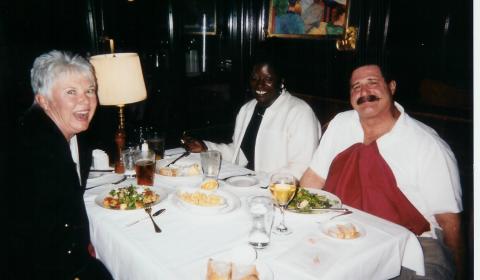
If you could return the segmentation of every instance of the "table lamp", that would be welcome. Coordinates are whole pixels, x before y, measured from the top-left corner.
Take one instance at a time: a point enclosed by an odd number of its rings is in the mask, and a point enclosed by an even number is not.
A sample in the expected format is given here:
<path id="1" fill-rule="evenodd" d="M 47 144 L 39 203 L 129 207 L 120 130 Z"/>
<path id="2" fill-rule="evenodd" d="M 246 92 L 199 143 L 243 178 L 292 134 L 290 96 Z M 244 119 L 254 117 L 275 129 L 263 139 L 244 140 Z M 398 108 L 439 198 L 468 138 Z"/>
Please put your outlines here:
<path id="1" fill-rule="evenodd" d="M 126 103 L 128 104 L 144 100 L 147 98 L 146 89 L 139 57 L 137 53 L 111 53 L 92 56 L 89 60 L 94 67 L 97 80 L 98 91 L 97 92 L 100 105 L 114 105 L 119 107 L 119 123 L 115 138 L 116 147 L 115 170 L 116 173 L 124 173 L 125 168 L 121 159 L 121 153 L 125 146 L 125 141 L 126 137 L 125 130 L 125 122 L 123 109 Z"/>

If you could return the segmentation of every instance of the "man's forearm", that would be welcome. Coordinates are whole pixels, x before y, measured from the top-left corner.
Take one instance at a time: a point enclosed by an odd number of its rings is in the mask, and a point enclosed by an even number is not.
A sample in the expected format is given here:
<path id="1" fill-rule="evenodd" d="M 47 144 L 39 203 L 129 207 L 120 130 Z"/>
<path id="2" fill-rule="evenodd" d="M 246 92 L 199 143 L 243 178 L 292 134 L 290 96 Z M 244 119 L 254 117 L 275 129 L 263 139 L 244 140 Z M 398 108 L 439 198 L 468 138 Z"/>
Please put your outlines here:
<path id="1" fill-rule="evenodd" d="M 444 214 L 439 214 L 435 215 L 436 218 L 440 226 L 443 230 L 444 239 L 444 243 L 449 247 L 453 254 L 457 270 L 457 279 L 463 279 L 464 273 L 464 268 L 463 264 L 464 258 L 464 253 L 465 249 L 461 226 L 461 219 L 460 214 L 454 213 L 446 213 Z"/>

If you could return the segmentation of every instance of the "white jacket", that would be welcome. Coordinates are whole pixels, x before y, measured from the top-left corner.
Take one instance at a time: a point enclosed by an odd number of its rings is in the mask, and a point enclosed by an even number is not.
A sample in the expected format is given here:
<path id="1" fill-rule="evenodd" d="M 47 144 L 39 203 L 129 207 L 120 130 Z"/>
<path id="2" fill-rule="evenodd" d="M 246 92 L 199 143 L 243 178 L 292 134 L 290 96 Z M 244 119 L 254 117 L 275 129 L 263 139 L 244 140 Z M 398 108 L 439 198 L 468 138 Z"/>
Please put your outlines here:
<path id="1" fill-rule="evenodd" d="M 260 172 L 271 173 L 279 171 L 289 171 L 299 179 L 307 168 L 314 153 L 318 145 L 321 134 L 321 125 L 312 109 L 305 101 L 293 96 L 286 91 L 283 91 L 270 107 L 267 108 L 257 134 L 255 149 L 255 171 Z M 223 160 L 229 161 L 238 165 L 245 166 L 248 162 L 240 148 L 242 140 L 253 113 L 257 101 L 254 99 L 242 106 L 236 118 L 235 129 L 231 144 L 219 144 L 207 141 L 205 143 L 209 150 L 219 150 L 222 154 Z"/>

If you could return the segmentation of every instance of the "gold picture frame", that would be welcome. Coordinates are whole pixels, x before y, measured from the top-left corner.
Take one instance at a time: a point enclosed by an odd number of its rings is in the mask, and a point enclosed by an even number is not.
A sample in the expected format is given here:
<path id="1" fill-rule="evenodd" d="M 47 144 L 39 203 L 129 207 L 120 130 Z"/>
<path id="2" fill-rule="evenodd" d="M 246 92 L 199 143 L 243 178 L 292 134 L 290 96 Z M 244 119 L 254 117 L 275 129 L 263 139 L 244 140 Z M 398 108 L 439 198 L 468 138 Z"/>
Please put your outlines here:
<path id="1" fill-rule="evenodd" d="M 345 35 L 345 31 L 348 27 L 349 5 L 349 0 L 270 0 L 268 23 L 267 33 L 267 37 L 292 38 L 320 39 L 325 38 L 339 39 Z"/>

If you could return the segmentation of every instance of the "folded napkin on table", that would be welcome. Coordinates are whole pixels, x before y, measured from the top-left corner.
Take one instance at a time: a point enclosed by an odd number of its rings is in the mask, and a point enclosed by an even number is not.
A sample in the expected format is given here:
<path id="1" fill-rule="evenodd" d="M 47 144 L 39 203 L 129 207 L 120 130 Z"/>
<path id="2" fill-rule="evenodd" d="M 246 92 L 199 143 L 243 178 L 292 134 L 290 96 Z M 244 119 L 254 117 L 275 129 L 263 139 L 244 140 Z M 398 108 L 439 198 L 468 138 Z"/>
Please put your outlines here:
<path id="1" fill-rule="evenodd" d="M 92 169 L 101 170 L 110 169 L 109 162 L 109 158 L 106 152 L 103 151 L 99 149 L 95 149 L 92 153 L 93 160 L 92 161 Z"/>

